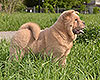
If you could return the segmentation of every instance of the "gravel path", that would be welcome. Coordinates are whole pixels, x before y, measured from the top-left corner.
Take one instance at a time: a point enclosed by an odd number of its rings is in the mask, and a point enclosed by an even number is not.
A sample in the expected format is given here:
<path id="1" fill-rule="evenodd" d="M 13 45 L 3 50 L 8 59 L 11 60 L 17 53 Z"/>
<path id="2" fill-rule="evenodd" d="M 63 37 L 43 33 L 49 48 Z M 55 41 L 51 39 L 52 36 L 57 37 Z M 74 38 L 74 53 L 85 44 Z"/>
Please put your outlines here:
<path id="1" fill-rule="evenodd" d="M 12 37 L 15 33 L 17 31 L 1 31 L 0 34 L 0 43 L 2 39 L 3 41 L 4 39 L 8 41 L 10 41 Z"/>

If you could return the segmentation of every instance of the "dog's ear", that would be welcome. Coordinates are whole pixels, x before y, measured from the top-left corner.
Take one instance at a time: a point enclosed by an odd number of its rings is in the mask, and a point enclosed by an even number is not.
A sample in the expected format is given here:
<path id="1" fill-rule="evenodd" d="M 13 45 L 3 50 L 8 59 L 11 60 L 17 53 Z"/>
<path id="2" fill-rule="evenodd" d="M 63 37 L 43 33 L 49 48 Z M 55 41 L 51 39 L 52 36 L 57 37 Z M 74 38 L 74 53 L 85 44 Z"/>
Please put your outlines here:
<path id="1" fill-rule="evenodd" d="M 66 14 L 67 16 L 73 14 L 71 13 L 79 14 L 79 12 L 77 11 L 71 10 L 69 10 L 65 12 L 65 16 Z"/>
<path id="2" fill-rule="evenodd" d="M 76 11 L 73 10 L 69 10 L 64 14 L 67 16 L 69 16 Z"/>
<path id="3" fill-rule="evenodd" d="M 63 18 L 64 18 L 71 15 L 71 14 L 75 12 L 76 13 L 74 10 L 67 10 L 69 11 L 64 11 L 62 14 Z"/>

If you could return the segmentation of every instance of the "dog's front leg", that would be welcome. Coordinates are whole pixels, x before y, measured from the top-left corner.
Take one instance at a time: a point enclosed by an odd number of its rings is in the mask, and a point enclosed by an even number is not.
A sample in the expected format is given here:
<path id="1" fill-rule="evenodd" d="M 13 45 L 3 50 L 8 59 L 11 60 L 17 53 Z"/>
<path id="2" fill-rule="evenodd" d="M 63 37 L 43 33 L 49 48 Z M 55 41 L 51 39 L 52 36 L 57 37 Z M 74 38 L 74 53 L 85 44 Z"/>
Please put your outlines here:
<path id="1" fill-rule="evenodd" d="M 63 66 L 67 65 L 66 64 L 66 58 L 67 56 L 70 52 L 70 50 L 66 50 L 64 54 L 61 58 L 59 64 Z"/>

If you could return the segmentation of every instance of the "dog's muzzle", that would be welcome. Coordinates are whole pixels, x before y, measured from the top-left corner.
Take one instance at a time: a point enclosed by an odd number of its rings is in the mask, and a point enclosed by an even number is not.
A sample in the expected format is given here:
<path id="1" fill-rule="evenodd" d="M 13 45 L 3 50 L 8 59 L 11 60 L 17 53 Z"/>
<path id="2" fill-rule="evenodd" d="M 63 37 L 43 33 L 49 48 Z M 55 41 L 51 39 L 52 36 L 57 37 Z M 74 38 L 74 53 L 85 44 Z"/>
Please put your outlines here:
<path id="1" fill-rule="evenodd" d="M 76 34 L 84 33 L 84 31 L 82 29 L 78 30 L 77 29 L 73 29 L 73 33 Z"/>

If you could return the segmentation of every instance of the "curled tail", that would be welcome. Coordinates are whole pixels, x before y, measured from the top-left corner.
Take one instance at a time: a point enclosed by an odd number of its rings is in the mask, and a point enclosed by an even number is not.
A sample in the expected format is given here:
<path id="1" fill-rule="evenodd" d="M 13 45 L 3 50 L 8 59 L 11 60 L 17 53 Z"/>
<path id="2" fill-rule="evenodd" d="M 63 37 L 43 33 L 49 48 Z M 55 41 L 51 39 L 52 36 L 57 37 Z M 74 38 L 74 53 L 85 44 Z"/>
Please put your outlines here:
<path id="1" fill-rule="evenodd" d="M 19 28 L 22 29 L 29 29 L 31 31 L 34 38 L 36 41 L 38 39 L 40 32 L 40 28 L 38 24 L 30 22 L 24 24 Z"/>

